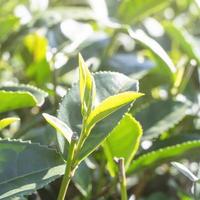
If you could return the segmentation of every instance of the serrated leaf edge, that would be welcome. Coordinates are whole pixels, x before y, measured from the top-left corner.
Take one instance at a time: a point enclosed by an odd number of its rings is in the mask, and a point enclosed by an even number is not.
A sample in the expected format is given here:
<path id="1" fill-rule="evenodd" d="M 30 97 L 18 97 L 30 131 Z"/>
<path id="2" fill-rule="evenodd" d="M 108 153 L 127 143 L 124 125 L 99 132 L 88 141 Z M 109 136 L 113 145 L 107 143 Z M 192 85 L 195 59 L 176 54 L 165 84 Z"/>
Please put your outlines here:
<path id="1" fill-rule="evenodd" d="M 58 178 L 60 177 L 56 177 L 54 178 L 51 180 L 50 180 L 43 184 L 38 185 L 40 186 L 37 185 L 36 187 L 37 188 L 31 191 L 26 191 L 17 193 L 16 195 L 14 194 L 10 196 L 9 195 L 9 199 L 11 197 L 17 197 L 18 195 L 22 196 L 27 195 L 29 195 L 35 192 L 39 189 L 43 188 L 44 186 L 49 184 L 50 183 L 54 181 Z M 42 172 L 43 170 L 38 170 L 36 173 Z M 56 167 L 61 166 L 63 165 L 57 165 L 59 166 L 54 166 Z M 7 198 L 8 197 L 4 197 L 3 199 Z M 47 169 L 49 168 L 45 168 L 44 170 Z M 13 180 L 15 179 L 11 179 L 9 180 Z M 64 170 L 63 173 L 64 175 Z M 3 182 L 0 184 L 1 185 Z M 21 177 L 23 177 L 22 175 Z"/>
<path id="2" fill-rule="evenodd" d="M 199 144 L 200 146 L 200 140 L 194 140 L 192 141 L 184 142 L 176 145 L 165 147 L 167 148 L 163 148 L 150 152 L 145 154 L 138 157 L 137 159 L 133 160 L 133 166 L 134 164 L 134 163 L 139 162 L 137 161 L 143 160 L 143 159 L 155 154 L 168 150 L 173 149 L 175 149 L 182 146 L 192 144 Z M 131 167 L 130 167 L 127 172 L 128 173 L 134 172 L 133 171 L 131 168 Z M 196 148 L 198 147 L 193 147 Z M 129 165 L 131 166 L 131 164 Z"/>

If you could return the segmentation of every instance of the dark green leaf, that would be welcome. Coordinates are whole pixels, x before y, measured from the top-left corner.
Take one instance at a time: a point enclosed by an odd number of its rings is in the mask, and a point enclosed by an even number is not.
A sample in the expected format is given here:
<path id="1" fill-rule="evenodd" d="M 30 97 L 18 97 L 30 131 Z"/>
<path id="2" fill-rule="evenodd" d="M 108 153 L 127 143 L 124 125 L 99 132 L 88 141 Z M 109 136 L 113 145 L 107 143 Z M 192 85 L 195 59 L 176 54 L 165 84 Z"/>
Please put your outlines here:
<path id="1" fill-rule="evenodd" d="M 87 197 L 90 193 L 92 188 L 92 181 L 91 170 L 84 161 L 78 166 L 78 169 L 77 169 L 73 178 L 73 183 L 74 181 L 75 185 L 83 195 Z"/>
<path id="2" fill-rule="evenodd" d="M 51 182 L 63 174 L 65 166 L 62 161 L 59 154 L 54 150 L 48 148 L 37 144 L 31 144 L 30 142 L 26 142 L 15 140 L 0 140 L 0 199 L 7 199 L 13 196 L 21 194 L 29 194 Z"/>
<path id="3" fill-rule="evenodd" d="M 150 139 L 156 137 L 160 136 L 159 135 L 173 127 L 181 121 L 187 114 L 188 105 L 184 104 L 184 103 L 171 100 L 167 100 L 165 101 L 161 101 L 155 102 L 146 107 L 139 112 L 135 115 L 136 119 L 141 122 L 143 129 L 144 133 L 143 138 L 146 139 Z"/>

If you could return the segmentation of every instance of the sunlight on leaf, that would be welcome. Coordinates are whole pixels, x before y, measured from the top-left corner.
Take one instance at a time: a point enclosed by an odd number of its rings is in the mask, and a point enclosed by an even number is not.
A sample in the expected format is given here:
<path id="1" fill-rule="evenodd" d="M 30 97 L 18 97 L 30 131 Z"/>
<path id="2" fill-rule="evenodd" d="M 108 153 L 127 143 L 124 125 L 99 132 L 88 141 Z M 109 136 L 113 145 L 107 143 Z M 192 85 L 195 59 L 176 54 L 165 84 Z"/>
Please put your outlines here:
<path id="1" fill-rule="evenodd" d="M 95 124 L 103 119 L 123 106 L 124 106 L 129 103 L 144 95 L 144 94 L 136 92 L 125 92 L 112 96 L 109 97 L 102 102 L 92 111 L 87 120 L 87 123 L 89 127 L 91 127 L 95 125 Z"/>
<path id="2" fill-rule="evenodd" d="M 130 163 L 137 151 L 139 147 L 140 140 L 142 135 L 142 128 L 139 122 L 132 117 L 132 115 L 127 113 L 121 120 L 119 123 L 109 135 L 106 139 L 103 144 L 104 151 L 108 161 L 107 165 L 108 169 L 112 176 L 114 176 L 116 171 L 116 165 L 114 162 L 114 157 L 123 157 L 125 160 L 125 165 L 126 169 L 128 168 Z"/>
<path id="3" fill-rule="evenodd" d="M 72 130 L 63 122 L 57 118 L 53 116 L 46 113 L 43 113 L 43 116 L 48 123 L 60 133 L 66 138 L 69 143 L 71 143 L 71 139 L 73 134 Z"/>

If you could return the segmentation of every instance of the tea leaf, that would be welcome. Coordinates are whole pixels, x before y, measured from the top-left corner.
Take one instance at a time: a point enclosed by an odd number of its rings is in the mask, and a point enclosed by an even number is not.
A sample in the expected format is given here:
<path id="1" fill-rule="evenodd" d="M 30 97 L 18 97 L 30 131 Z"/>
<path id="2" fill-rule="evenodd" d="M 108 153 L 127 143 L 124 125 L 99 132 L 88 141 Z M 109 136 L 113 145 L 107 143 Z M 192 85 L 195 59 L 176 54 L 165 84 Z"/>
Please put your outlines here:
<path id="1" fill-rule="evenodd" d="M 144 132 L 143 138 L 146 139 L 150 139 L 155 138 L 162 134 L 164 132 L 172 128 L 182 120 L 187 114 L 188 105 L 181 102 L 176 101 L 172 100 L 168 99 L 170 100 L 162 101 L 157 101 L 153 103 L 136 113 L 135 116 L 137 120 L 141 121 L 141 122 Z M 156 113 L 156 115 L 152 115 L 152 113 Z"/>
<path id="2" fill-rule="evenodd" d="M 57 178 L 63 174 L 65 166 L 62 161 L 59 154 L 54 150 L 37 144 L 32 144 L 28 142 L 13 140 L 0 140 L 0 199 L 7 199 L 17 195 L 24 195 L 33 193 L 36 190 L 43 187 Z"/>
<path id="3" fill-rule="evenodd" d="M 125 160 L 125 165 L 126 169 L 128 168 L 130 163 L 137 151 L 139 146 L 141 135 L 142 137 L 142 129 L 140 123 L 133 118 L 131 114 L 125 114 L 125 115 L 121 120 L 119 123 L 113 130 L 106 139 L 103 144 L 104 151 L 106 156 L 108 160 L 108 169 L 112 176 L 114 176 L 116 171 L 115 172 L 116 165 L 113 161 L 114 157 L 123 157 Z"/>
<path id="4" fill-rule="evenodd" d="M 43 113 L 43 116 L 50 125 L 58 131 L 58 133 L 60 133 L 66 138 L 69 143 L 71 143 L 71 138 L 73 134 L 72 130 L 63 122 L 57 118 L 53 116 L 46 113 Z"/>
<path id="5" fill-rule="evenodd" d="M 44 100 L 47 95 L 47 93 L 35 87 L 28 85 L 13 85 L 11 86 L 1 86 L 0 89 L 0 112 L 3 112 L 15 109 L 30 107 L 35 106 L 41 106 L 44 102 Z"/>
<path id="6" fill-rule="evenodd" d="M 81 105 L 82 105 L 81 109 L 82 111 L 82 115 L 84 116 L 89 114 L 92 108 L 92 105 L 95 98 L 95 83 L 92 76 L 89 71 L 88 68 L 81 55 L 79 53 L 79 83 L 80 91 Z"/>
<path id="7" fill-rule="evenodd" d="M 156 61 L 160 62 L 168 74 L 171 75 L 175 73 L 176 72 L 176 68 L 173 62 L 166 52 L 160 45 L 157 41 L 148 36 L 146 33 L 141 30 L 135 32 L 131 30 L 133 29 L 129 28 L 127 30 L 131 38 L 138 42 L 142 45 L 150 50 L 152 54 L 156 57 L 157 60 Z"/>
<path id="8" fill-rule="evenodd" d="M 87 197 L 91 191 L 92 187 L 92 180 L 91 169 L 87 166 L 86 162 L 83 161 L 78 167 L 78 169 L 77 169 L 73 178 L 73 181 L 78 190 L 82 193 L 83 196 Z"/>
<path id="9" fill-rule="evenodd" d="M 125 92 L 123 93 L 122 93 L 112 96 L 109 97 L 99 104 L 91 113 L 88 117 L 87 122 L 87 123 L 89 127 L 93 127 L 95 124 L 111 114 L 120 108 L 131 102 L 132 102 L 143 95 L 142 93 L 134 92 Z"/>
<path id="10" fill-rule="evenodd" d="M 176 158 L 182 158 L 186 157 L 187 153 L 191 158 L 191 154 L 188 154 L 197 150 L 199 151 L 200 145 L 200 140 L 194 140 L 196 141 L 191 141 L 182 143 L 168 147 L 163 148 L 150 152 L 149 152 L 138 157 L 137 159 L 133 160 L 133 161 L 128 170 L 128 173 L 135 172 L 145 168 L 152 168 L 159 165 L 160 164 L 171 161 Z"/>

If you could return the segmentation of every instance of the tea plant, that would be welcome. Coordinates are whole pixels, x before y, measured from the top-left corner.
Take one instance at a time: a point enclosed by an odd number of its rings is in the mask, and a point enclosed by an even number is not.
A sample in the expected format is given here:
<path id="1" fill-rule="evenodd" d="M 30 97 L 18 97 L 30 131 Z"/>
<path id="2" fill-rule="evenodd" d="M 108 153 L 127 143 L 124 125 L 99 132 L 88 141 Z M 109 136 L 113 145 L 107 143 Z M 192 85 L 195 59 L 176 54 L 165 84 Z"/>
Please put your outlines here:
<path id="1" fill-rule="evenodd" d="M 0 157 L 0 199 L 43 199 L 54 200 L 58 198 L 64 198 L 67 185 L 66 199 L 74 200 L 85 199 L 123 199 L 131 197 L 140 200 L 162 199 L 173 200 L 179 199 L 184 200 L 193 198 L 190 191 L 191 182 L 174 175 L 170 162 L 185 159 L 189 161 L 199 162 L 200 139 L 199 134 L 200 127 L 199 112 L 200 65 L 199 42 L 199 14 L 200 6 L 198 0 L 149 0 L 145 1 L 137 0 L 127 0 L 116 1 L 110 0 L 69 0 L 65 1 L 49 0 L 0 0 Z M 146 95 L 134 101 L 139 91 Z M 80 51 L 86 62 L 80 57 L 76 59 Z"/>
<path id="2" fill-rule="evenodd" d="M 94 142 L 94 134 L 98 134 L 91 131 L 95 128 L 95 126 L 105 118 L 110 116 L 113 117 L 109 119 L 109 123 L 112 123 L 110 128 L 114 126 L 117 122 L 116 120 L 113 122 L 111 121 L 114 117 L 110 115 L 115 114 L 118 119 L 123 114 L 135 99 L 139 98 L 142 94 L 137 92 L 129 91 L 123 92 L 123 88 L 117 88 L 120 89 L 120 93 L 110 96 L 106 98 L 101 96 L 97 98 L 95 97 L 103 90 L 99 90 L 98 86 L 103 87 L 96 81 L 103 75 L 107 74 L 101 73 L 93 77 L 90 73 L 80 54 L 79 56 L 79 84 L 81 108 L 81 113 L 77 108 L 73 111 L 73 115 L 77 118 L 82 114 L 82 127 L 80 133 L 78 135 L 72 131 L 73 126 L 75 122 L 70 118 L 68 124 L 64 123 L 58 119 L 47 114 L 44 114 L 45 119 L 56 129 L 60 131 L 64 137 L 64 141 L 64 145 L 60 146 L 60 150 L 63 155 L 63 158 L 66 162 L 66 168 L 59 195 L 57 199 L 64 199 L 65 197 L 68 186 L 80 162 L 99 146 L 104 139 L 108 135 L 108 130 L 104 128 L 104 123 L 101 127 L 100 131 L 105 133 L 98 133 L 99 135 L 95 139 L 96 141 Z M 78 102 L 79 96 L 71 97 L 72 92 L 77 92 L 77 87 L 68 92 L 61 105 L 59 112 L 67 112 L 65 117 L 69 117 L 72 113 L 68 109 L 74 108 L 73 104 L 78 108 Z M 125 180 L 125 169 L 124 171 L 125 164 L 123 159 L 119 159 L 119 170 L 121 174 L 120 178 L 122 193 L 122 199 L 127 199 L 126 193 Z M 128 84 L 131 85 L 124 90 L 135 88 L 135 82 L 132 81 Z M 107 73 L 109 78 L 114 78 L 115 75 L 111 73 Z M 138 141 L 137 136 L 134 136 L 136 141 L 138 147 Z M 63 138 L 58 138 L 60 145 Z M 117 114 L 114 113 L 120 109 L 121 112 Z M 114 84 L 109 86 L 114 88 Z M 127 117 L 131 119 L 132 117 L 127 115 Z M 136 148 L 133 143 L 133 149 Z M 134 155 L 128 155 L 130 158 Z M 95 84 L 96 85 L 97 83 L 97 92 Z M 122 125 L 117 125 L 121 128 Z M 129 124 L 125 121 L 127 126 Z M 102 78 L 103 82 L 104 80 L 103 76 Z M 63 107 L 66 109 L 63 111 Z M 123 154 L 122 150 L 120 153 Z M 119 130 L 118 134 L 121 132 Z M 92 141 L 89 139 L 92 138 Z M 67 152 L 65 151 L 67 148 Z M 70 99 L 75 98 L 77 99 Z M 134 140 L 130 141 L 133 142 Z"/>

